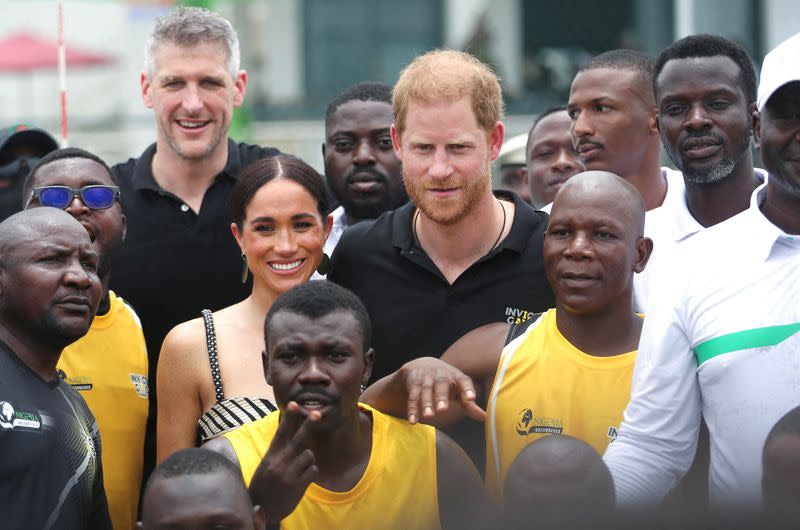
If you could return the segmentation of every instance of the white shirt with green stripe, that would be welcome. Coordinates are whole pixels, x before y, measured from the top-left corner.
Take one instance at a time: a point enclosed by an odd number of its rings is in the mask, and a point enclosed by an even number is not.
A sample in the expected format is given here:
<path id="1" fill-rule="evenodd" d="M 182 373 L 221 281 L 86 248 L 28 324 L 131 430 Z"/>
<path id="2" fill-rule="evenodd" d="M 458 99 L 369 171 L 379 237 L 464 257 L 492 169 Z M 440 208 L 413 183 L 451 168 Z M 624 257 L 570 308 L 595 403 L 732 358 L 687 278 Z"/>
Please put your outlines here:
<path id="1" fill-rule="evenodd" d="M 633 378 L 631 399 L 617 438 L 603 456 L 613 476 L 619 505 L 629 507 L 658 503 L 689 469 L 695 454 L 701 411 L 709 427 L 711 447 L 709 482 L 711 502 L 718 507 L 734 504 L 741 509 L 758 508 L 761 494 L 761 453 L 768 432 L 781 416 L 800 403 L 800 237 L 786 234 L 766 219 L 759 209 L 767 188 L 765 184 L 754 191 L 749 209 L 723 223 L 702 231 L 683 244 L 672 260 L 674 272 L 655 294 L 645 321 Z"/>

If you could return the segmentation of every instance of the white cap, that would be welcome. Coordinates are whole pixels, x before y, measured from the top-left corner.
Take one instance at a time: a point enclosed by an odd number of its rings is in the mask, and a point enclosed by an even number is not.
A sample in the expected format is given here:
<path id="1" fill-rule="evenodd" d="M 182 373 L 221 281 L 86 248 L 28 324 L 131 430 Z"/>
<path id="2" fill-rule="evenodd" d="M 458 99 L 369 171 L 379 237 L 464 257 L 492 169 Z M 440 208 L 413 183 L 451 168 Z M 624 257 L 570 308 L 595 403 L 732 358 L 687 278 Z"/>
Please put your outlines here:
<path id="1" fill-rule="evenodd" d="M 800 81 L 800 32 L 784 41 L 766 55 L 762 66 L 758 90 L 757 103 L 758 110 L 762 111 L 769 98 L 782 86 L 793 81 Z"/>
<path id="2" fill-rule="evenodd" d="M 503 166 L 513 164 L 526 165 L 526 149 L 528 134 L 526 133 L 510 137 L 503 145 L 497 159 L 497 164 L 502 167 Z"/>

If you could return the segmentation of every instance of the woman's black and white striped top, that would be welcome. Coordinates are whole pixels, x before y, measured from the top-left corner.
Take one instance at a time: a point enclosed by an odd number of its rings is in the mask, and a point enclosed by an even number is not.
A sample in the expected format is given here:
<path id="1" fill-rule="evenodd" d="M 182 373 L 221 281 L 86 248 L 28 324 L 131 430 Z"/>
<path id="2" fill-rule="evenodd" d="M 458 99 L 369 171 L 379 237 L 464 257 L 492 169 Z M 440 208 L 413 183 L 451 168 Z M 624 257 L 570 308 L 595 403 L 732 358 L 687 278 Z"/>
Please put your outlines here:
<path id="1" fill-rule="evenodd" d="M 240 426 L 262 418 L 276 410 L 275 404 L 264 398 L 250 398 L 244 397 L 225 399 L 222 385 L 217 352 L 217 345 L 213 317 L 210 310 L 204 309 L 202 315 L 204 322 L 213 384 L 215 389 L 216 401 L 213 406 L 200 417 L 197 424 L 197 432 L 198 444 L 202 444 Z"/>

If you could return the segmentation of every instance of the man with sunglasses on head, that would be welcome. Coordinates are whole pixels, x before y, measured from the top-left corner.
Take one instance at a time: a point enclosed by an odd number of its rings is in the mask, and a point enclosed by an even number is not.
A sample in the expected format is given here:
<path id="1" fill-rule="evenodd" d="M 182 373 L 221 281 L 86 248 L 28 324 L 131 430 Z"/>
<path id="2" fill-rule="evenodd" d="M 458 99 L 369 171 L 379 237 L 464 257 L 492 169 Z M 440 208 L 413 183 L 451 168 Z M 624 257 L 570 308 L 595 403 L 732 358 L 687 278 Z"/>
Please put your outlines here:
<path id="1" fill-rule="evenodd" d="M 58 374 L 82 395 L 97 419 L 103 445 L 102 461 L 105 472 L 104 478 L 110 513 L 115 528 L 131 528 L 135 525 L 142 477 L 144 437 L 148 413 L 148 358 L 139 318 L 129 305 L 108 288 L 113 256 L 125 239 L 126 221 L 119 202 L 120 193 L 110 169 L 102 159 L 82 149 L 68 148 L 54 151 L 44 157 L 34 166 L 23 185 L 24 209 L 45 206 L 63 209 L 81 223 L 89 234 L 95 252 L 98 256 L 98 274 L 102 287 L 101 301 L 89 331 L 85 336 L 64 349 L 57 366 Z"/>
<path id="2" fill-rule="evenodd" d="M 59 148 L 56 140 L 44 130 L 34 128 L 21 124 L 0 129 L 0 222 L 19 210 L 22 197 L 21 189 L 25 178 L 31 169 L 41 157 Z"/>

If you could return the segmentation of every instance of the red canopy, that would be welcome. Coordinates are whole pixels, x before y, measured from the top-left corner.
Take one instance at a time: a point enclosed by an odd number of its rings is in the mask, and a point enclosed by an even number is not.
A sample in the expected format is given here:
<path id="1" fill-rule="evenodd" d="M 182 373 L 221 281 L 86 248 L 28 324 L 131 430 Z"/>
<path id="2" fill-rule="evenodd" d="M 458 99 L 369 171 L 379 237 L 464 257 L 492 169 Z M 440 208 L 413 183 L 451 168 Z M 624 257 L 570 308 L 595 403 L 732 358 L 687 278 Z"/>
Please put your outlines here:
<path id="1" fill-rule="evenodd" d="M 57 42 L 44 39 L 25 33 L 17 33 L 0 40 L 0 72 L 27 72 L 42 69 L 56 69 L 58 65 L 58 47 Z M 114 60 L 109 56 L 83 50 L 77 49 L 67 43 L 66 50 L 66 61 L 68 66 L 86 66 L 108 64 Z"/>

